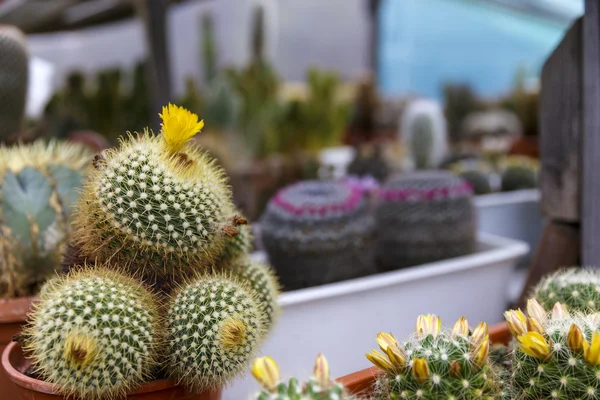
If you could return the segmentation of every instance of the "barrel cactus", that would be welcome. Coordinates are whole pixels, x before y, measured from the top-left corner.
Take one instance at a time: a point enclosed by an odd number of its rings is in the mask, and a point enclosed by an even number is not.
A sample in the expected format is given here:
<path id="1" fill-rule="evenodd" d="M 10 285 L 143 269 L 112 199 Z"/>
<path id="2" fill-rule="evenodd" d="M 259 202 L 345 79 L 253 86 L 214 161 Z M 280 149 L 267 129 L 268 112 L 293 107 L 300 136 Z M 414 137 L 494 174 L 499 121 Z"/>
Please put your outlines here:
<path id="1" fill-rule="evenodd" d="M 193 392 L 198 392 L 208 389 L 221 387 L 244 372 L 249 362 L 253 358 L 258 346 L 264 338 L 266 330 L 265 316 L 255 292 L 245 284 L 227 276 L 212 275 L 200 278 L 182 286 L 180 290 L 174 295 L 169 306 L 167 320 L 169 359 L 167 369 L 171 377 L 178 380 Z"/>
<path id="2" fill-rule="evenodd" d="M 460 399 L 499 399 L 508 398 L 502 371 L 494 367 L 488 356 L 490 343 L 487 324 L 482 322 L 471 332 L 465 317 L 459 319 L 452 329 L 442 329 L 440 318 L 434 315 L 423 315 L 418 317 L 415 334 L 407 341 L 400 344 L 391 334 L 380 333 L 376 339 L 382 353 L 374 349 L 366 357 L 384 372 L 377 377 L 376 390 L 380 399 L 420 399 L 437 400 Z"/>
<path id="3" fill-rule="evenodd" d="M 538 187 L 538 180 L 539 162 L 534 159 L 522 156 L 510 156 L 500 162 L 500 167 L 502 171 L 501 178 L 501 187 L 502 191 L 511 191 L 525 189 L 530 189 Z"/>
<path id="4" fill-rule="evenodd" d="M 10 26 L 2 26 L 0 29 L 0 143 L 12 142 L 23 131 L 25 120 L 25 112 L 28 83 L 29 77 L 29 53 L 26 42 L 26 37 L 18 28 Z"/>
<path id="5" fill-rule="evenodd" d="M 268 254 L 269 260 L 276 270 L 284 290 L 291 290 L 349 279 L 373 273 L 370 246 L 373 230 L 373 221 L 368 209 L 368 202 L 361 189 L 349 183 L 334 181 L 305 181 L 283 188 L 272 198 L 260 220 L 263 244 Z"/>
<path id="6" fill-rule="evenodd" d="M 226 238 L 238 234 L 236 226 L 244 221 L 232 215 L 231 191 L 226 184 L 223 170 L 196 145 L 188 140 L 204 126 L 197 115 L 171 104 L 162 111 L 162 135 L 155 137 L 148 132 L 122 140 L 118 148 L 106 150 L 96 163 L 96 167 L 85 186 L 79 202 L 79 211 L 75 219 L 75 236 L 81 252 L 86 256 L 104 262 L 108 260 L 132 271 L 143 271 L 146 283 L 172 284 L 192 275 L 204 267 L 212 265 L 223 249 Z"/>
<path id="7" fill-rule="evenodd" d="M 588 313 L 592 313 L 600 311 L 600 274 L 595 270 L 575 267 L 556 272 L 543 278 L 534 291 L 535 299 L 545 308 L 550 310 L 557 301 L 566 306 L 569 311 Z"/>
<path id="8" fill-rule="evenodd" d="M 83 146 L 59 142 L 45 143 L 40 141 L 27 145 L 18 145 L 11 147 L 0 147 L 0 240 L 4 243 L 0 258 L 0 297 L 12 297 L 32 295 L 45 280 L 55 274 L 60 268 L 61 255 L 70 236 L 70 217 L 76 199 L 77 191 L 81 186 L 86 168 L 91 161 L 91 155 Z"/>
<path id="9" fill-rule="evenodd" d="M 513 372 L 511 382 L 513 398 L 527 400 L 532 399 L 572 399 L 597 398 L 600 391 L 599 369 L 600 361 L 600 322 L 595 315 L 569 314 L 562 304 L 556 303 L 550 315 L 540 311 L 534 316 L 530 315 L 526 319 L 520 311 L 512 310 L 506 313 L 508 325 L 516 340 L 512 356 Z"/>
<path id="10" fill-rule="evenodd" d="M 158 321 L 158 307 L 151 293 L 135 280 L 116 272 L 103 269 L 87 267 L 47 282 L 41 294 L 40 302 L 35 307 L 29 324 L 24 331 L 24 348 L 34 361 L 35 371 L 48 382 L 56 384 L 59 391 L 66 397 L 82 399 L 95 399 L 118 398 L 144 381 L 156 364 L 159 334 Z"/>
<path id="11" fill-rule="evenodd" d="M 379 192 L 379 203 L 376 210 L 376 225 L 377 235 L 375 247 L 377 263 L 381 270 L 391 270 L 463 255 L 474 252 L 476 244 L 476 212 L 472 202 L 472 190 L 469 184 L 456 175 L 446 171 L 418 171 L 411 173 L 399 175 L 388 180 Z"/>
<path id="12" fill-rule="evenodd" d="M 254 398 L 257 400 L 346 400 L 355 399 L 355 397 L 350 395 L 342 385 L 331 380 L 329 372 L 329 366 L 326 358 L 322 355 L 318 355 L 314 367 L 313 376 L 302 386 L 296 378 L 292 378 L 287 382 L 281 382 L 279 368 L 274 360 L 269 357 L 262 357 L 255 360 L 252 369 L 252 373 L 255 378 L 261 385 L 262 389 Z"/>

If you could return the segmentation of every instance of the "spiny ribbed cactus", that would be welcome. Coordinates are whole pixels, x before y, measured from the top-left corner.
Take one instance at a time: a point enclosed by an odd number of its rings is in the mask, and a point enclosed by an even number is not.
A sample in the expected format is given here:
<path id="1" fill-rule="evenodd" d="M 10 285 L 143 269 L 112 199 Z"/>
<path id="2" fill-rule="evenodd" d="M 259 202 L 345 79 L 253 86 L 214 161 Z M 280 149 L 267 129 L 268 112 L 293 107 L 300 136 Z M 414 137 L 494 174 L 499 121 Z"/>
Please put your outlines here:
<path id="1" fill-rule="evenodd" d="M 167 319 L 168 331 L 168 353 L 170 357 L 167 369 L 171 377 L 177 379 L 192 391 L 197 392 L 207 389 L 221 387 L 236 377 L 242 374 L 255 353 L 266 332 L 266 322 L 264 313 L 255 292 L 245 284 L 226 276 L 204 276 L 184 286 L 173 297 L 169 307 Z"/>
<path id="2" fill-rule="evenodd" d="M 408 149 L 408 152 L 416 169 L 427 169 L 436 168 L 443 160 L 447 152 L 447 136 L 446 123 L 442 109 L 438 103 L 430 100 L 415 100 L 408 105 L 402 117 L 401 132 L 401 136 Z"/>
<path id="3" fill-rule="evenodd" d="M 257 400 L 346 400 L 355 399 L 355 397 L 350 395 L 341 384 L 331 380 L 329 372 L 329 366 L 327 360 L 323 355 L 319 355 L 316 360 L 313 375 L 306 383 L 301 385 L 297 378 L 291 378 L 288 383 L 281 381 L 279 368 L 273 359 L 269 357 L 262 357 L 255 360 L 252 370 L 253 375 L 264 389 L 253 397 Z"/>
<path id="4" fill-rule="evenodd" d="M 374 273 L 374 269 L 369 248 L 372 239 L 373 221 L 368 209 L 368 203 L 361 189 L 349 183 L 334 181 L 306 181 L 291 185 L 279 191 L 269 203 L 261 219 L 262 240 L 268 253 L 269 260 L 276 270 L 284 290 L 291 290 L 349 279 Z"/>
<path id="5" fill-rule="evenodd" d="M 520 156 L 510 156 L 499 162 L 502 171 L 501 178 L 501 191 L 509 191 L 525 189 L 530 189 L 538 187 L 538 180 L 539 162 L 536 160 L 528 157 Z"/>
<path id="6" fill-rule="evenodd" d="M 377 228 L 376 253 L 378 266 L 383 270 L 391 270 L 468 254 L 475 250 L 476 240 L 476 212 L 472 202 L 472 190 L 469 184 L 451 172 L 443 171 L 418 171 L 411 173 L 399 175 L 390 179 L 379 192 L 379 202 L 376 212 L 376 224 Z"/>
<path id="7" fill-rule="evenodd" d="M 264 311 L 266 319 L 266 326 L 269 330 L 276 320 L 280 312 L 280 307 L 277 301 L 280 293 L 279 283 L 272 268 L 266 263 L 251 260 L 250 257 L 240 257 L 233 263 L 232 268 L 233 273 L 243 281 L 247 282 L 256 293 L 259 301 L 259 305 Z"/>
<path id="8" fill-rule="evenodd" d="M 462 399 L 466 400 L 477 399 L 497 399 L 508 398 L 504 388 L 501 372 L 494 368 L 488 357 L 490 343 L 487 324 L 481 322 L 471 333 L 467 320 L 463 317 L 457 321 L 452 330 L 441 328 L 441 320 L 434 315 L 419 316 L 416 326 L 416 333 L 407 341 L 399 344 L 392 334 L 380 333 L 377 338 L 377 342 L 383 354 L 373 349 L 366 357 L 384 372 L 377 379 L 377 392 L 381 399 L 418 399 L 437 400 Z"/>
<path id="9" fill-rule="evenodd" d="M 232 215 L 231 192 L 225 181 L 224 172 L 189 139 L 203 127 L 203 122 L 198 120 L 197 115 L 176 106 L 170 105 L 162 109 L 162 135 L 154 138 L 148 131 L 136 138 L 131 136 L 123 140 L 118 148 L 105 151 L 102 159 L 98 160 L 79 202 L 79 211 L 75 220 L 75 237 L 82 253 L 89 258 L 97 258 L 102 262 L 109 260 L 132 271 L 143 271 L 143 278 L 149 283 L 175 283 L 198 272 L 198 268 L 212 264 L 221 252 L 226 238 L 237 234 L 236 225 L 243 221 Z"/>
<path id="10" fill-rule="evenodd" d="M 42 292 L 40 302 L 35 307 L 29 324 L 24 332 L 25 349 L 33 360 L 36 371 L 48 382 L 59 385 L 58 389 L 63 395 L 80 399 L 103 399 L 120 397 L 136 386 L 144 382 L 155 365 L 159 338 L 158 333 L 157 305 L 152 295 L 138 282 L 117 272 L 94 268 L 85 268 L 48 282 Z"/>
<path id="11" fill-rule="evenodd" d="M 83 146 L 58 142 L 45 143 L 40 141 L 29 145 L 19 145 L 12 147 L 0 147 L 0 236 L 5 245 L 4 256 L 0 258 L 0 297 L 15 297 L 33 294 L 45 280 L 60 269 L 61 254 L 70 235 L 70 215 L 77 196 L 77 190 L 81 187 L 85 170 L 91 161 L 91 155 Z"/>
<path id="12" fill-rule="evenodd" d="M 447 168 L 451 171 L 460 175 L 463 179 L 471 184 L 475 195 L 487 194 L 492 192 L 493 190 L 492 182 L 494 174 L 493 168 L 491 164 L 480 160 L 463 160 L 452 164 Z"/>
<path id="13" fill-rule="evenodd" d="M 24 118 L 28 85 L 29 63 L 29 53 L 27 47 L 25 35 L 20 30 L 15 27 L 9 26 L 0 26 L 0 143 L 11 141 L 20 133 L 24 126 L 25 119 Z"/>
<path id="14" fill-rule="evenodd" d="M 570 315 L 561 303 L 556 303 L 550 316 L 538 303 L 535 303 L 535 312 L 530 311 L 528 318 L 519 310 L 505 313 L 510 331 L 517 340 L 512 357 L 513 371 L 511 385 L 514 399 L 530 400 L 539 399 L 596 399 L 600 394 L 600 322 L 596 316 Z"/>
<path id="15" fill-rule="evenodd" d="M 577 312 L 592 313 L 600 311 L 600 275 L 595 269 L 584 269 L 576 267 L 556 272 L 544 278 L 537 286 L 534 291 L 534 295 L 536 299 L 544 308 L 549 309 L 557 302 L 559 302 L 567 307 L 569 311 Z"/>
<path id="16" fill-rule="evenodd" d="M 247 254 L 251 251 L 253 244 L 253 238 L 251 226 L 247 224 L 238 227 L 238 234 L 234 236 L 226 238 L 223 249 L 218 257 L 218 261 L 221 266 L 225 266 L 229 265 L 237 259 Z M 244 222 L 245 218 L 241 217 L 241 213 L 237 212 L 239 222 Z"/>

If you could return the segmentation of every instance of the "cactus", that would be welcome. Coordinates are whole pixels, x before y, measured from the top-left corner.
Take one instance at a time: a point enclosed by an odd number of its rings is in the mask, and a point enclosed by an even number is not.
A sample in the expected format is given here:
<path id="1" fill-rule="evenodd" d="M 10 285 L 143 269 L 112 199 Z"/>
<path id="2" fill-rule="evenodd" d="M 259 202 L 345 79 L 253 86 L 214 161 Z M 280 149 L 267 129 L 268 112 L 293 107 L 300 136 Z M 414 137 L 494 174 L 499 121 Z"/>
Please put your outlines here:
<path id="1" fill-rule="evenodd" d="M 0 143 L 12 142 L 21 132 L 24 126 L 24 121 L 28 83 L 29 65 L 29 52 L 27 48 L 25 35 L 17 28 L 10 26 L 4 26 L 0 28 Z"/>
<path id="2" fill-rule="evenodd" d="M 357 149 L 355 157 L 348 167 L 348 175 L 352 175 L 360 177 L 367 177 L 369 176 L 375 179 L 379 182 L 384 182 L 390 173 L 390 167 L 384 156 L 383 146 L 379 144 L 367 149 Z"/>
<path id="3" fill-rule="evenodd" d="M 260 308 L 258 298 L 252 289 L 230 277 L 217 275 L 203 277 L 184 285 L 173 297 L 169 306 L 167 319 L 169 360 L 168 371 L 171 377 L 180 381 L 190 390 L 196 392 L 212 388 L 219 388 L 234 378 L 242 374 L 253 356 L 266 331 L 264 315 Z"/>
<path id="4" fill-rule="evenodd" d="M 456 175 L 446 171 L 419 171 L 411 173 L 399 175 L 390 179 L 379 192 L 379 202 L 375 214 L 377 235 L 375 249 L 378 266 L 383 270 L 391 270 L 468 254 L 475 250 L 476 242 L 476 212 L 472 202 L 472 190 L 469 184 Z"/>
<path id="5" fill-rule="evenodd" d="M 505 313 L 509 329 L 516 339 L 512 356 L 513 372 L 511 382 L 513 398 L 526 400 L 541 399 L 571 399 L 596 398 L 600 392 L 600 384 L 598 368 L 600 364 L 600 338 L 599 321 L 596 315 L 586 316 L 578 314 L 570 315 L 561 303 L 556 303 L 550 315 L 537 303 L 533 303 L 538 311 L 526 317 L 520 310 L 512 310 Z"/>
<path id="6" fill-rule="evenodd" d="M 498 399 L 509 398 L 501 370 L 495 368 L 488 357 L 490 343 L 487 323 L 481 322 L 471 333 L 467 320 L 463 317 L 458 320 L 452 329 L 441 329 L 441 320 L 434 315 L 421 316 L 418 317 L 415 334 L 407 341 L 400 344 L 391 334 L 380 332 L 376 340 L 383 354 L 373 349 L 366 357 L 384 372 L 377 377 L 376 390 L 381 399 L 420 399 L 437 400 L 460 399 Z"/>
<path id="7" fill-rule="evenodd" d="M 559 302 L 567 307 L 569 311 L 588 313 L 592 313 L 600 311 L 600 275 L 596 270 L 590 269 L 571 268 L 559 271 L 544 278 L 536 287 L 534 291 L 534 295 L 536 299 L 544 308 L 549 309 L 557 302 Z"/>
<path id="8" fill-rule="evenodd" d="M 82 185 L 84 168 L 91 159 L 91 155 L 83 146 L 58 142 L 46 143 L 39 141 L 32 144 L 12 147 L 0 147 L 0 236 L 5 248 L 4 255 L 0 259 L 0 297 L 13 297 L 33 295 L 42 283 L 60 269 L 61 254 L 70 235 L 70 217 L 76 198 L 78 188 Z"/>
<path id="9" fill-rule="evenodd" d="M 373 221 L 368 209 L 368 202 L 360 188 L 345 182 L 327 181 L 305 181 L 283 188 L 272 198 L 260 220 L 263 242 L 271 264 L 276 270 L 284 290 L 291 290 L 343 280 L 371 274 L 374 270 L 369 249 L 373 232 Z"/>
<path id="10" fill-rule="evenodd" d="M 280 313 L 280 307 L 277 301 L 280 293 L 279 283 L 272 269 L 268 264 L 261 262 L 252 260 L 248 257 L 241 257 L 236 261 L 232 267 L 232 271 L 240 280 L 248 283 L 251 288 L 258 296 L 259 304 L 265 314 L 266 328 L 269 329 L 273 326 Z"/>
<path id="11" fill-rule="evenodd" d="M 151 293 L 135 280 L 114 271 L 87 267 L 48 282 L 42 291 L 40 302 L 35 307 L 29 324 L 24 331 L 25 349 L 33 358 L 35 370 L 48 382 L 55 384 L 62 395 L 82 399 L 102 399 L 119 397 L 143 382 L 149 375 L 157 360 L 158 331 L 157 305 Z"/>
<path id="12" fill-rule="evenodd" d="M 184 109 L 170 105 L 163 108 L 162 136 L 154 137 L 147 131 L 136 139 L 131 136 L 123 140 L 119 148 L 105 151 L 85 186 L 79 202 L 79 209 L 74 222 L 77 244 L 85 256 L 104 262 L 109 260 L 132 271 L 143 271 L 145 282 L 172 285 L 196 273 L 198 269 L 213 263 L 222 250 L 226 237 L 236 235 L 239 219 L 229 217 L 233 208 L 230 191 L 225 182 L 224 172 L 189 139 L 202 128 L 203 122 L 197 120 L 197 116 Z"/>
<path id="13" fill-rule="evenodd" d="M 523 156 L 510 156 L 499 162 L 502 171 L 501 182 L 501 187 L 502 191 L 509 191 L 525 189 L 531 189 L 537 187 L 539 164 L 538 160 Z"/>
<path id="14" fill-rule="evenodd" d="M 315 363 L 313 375 L 305 384 L 301 385 L 296 378 L 292 378 L 287 382 L 281 382 L 279 368 L 273 359 L 269 357 L 262 357 L 255 360 L 252 369 L 252 373 L 255 378 L 261 385 L 263 389 L 253 398 L 257 400 L 350 400 L 356 398 L 350 395 L 344 387 L 340 384 L 331 380 L 329 372 L 329 366 L 325 357 L 320 354 L 317 358 Z"/>
<path id="15" fill-rule="evenodd" d="M 203 14 L 201 18 L 202 47 L 204 80 L 205 84 L 210 84 L 217 75 L 217 57 L 214 36 L 213 19 L 211 14 Z"/>
<path id="16" fill-rule="evenodd" d="M 222 266 L 226 266 L 232 263 L 237 259 L 244 256 L 250 252 L 252 248 L 253 238 L 251 226 L 247 224 L 238 227 L 238 234 L 234 236 L 226 238 L 222 251 L 217 258 L 220 265 Z M 246 222 L 244 217 L 240 217 L 241 213 L 236 213 L 239 222 Z"/>
<path id="17" fill-rule="evenodd" d="M 408 104 L 402 116 L 401 132 L 401 136 L 408 150 L 408 154 L 411 158 L 416 169 L 429 169 L 438 167 L 445 158 L 447 151 L 447 133 L 446 122 L 440 105 L 436 102 L 428 100 L 417 100 Z"/>
<path id="18" fill-rule="evenodd" d="M 448 169 L 457 174 L 466 181 L 471 184 L 475 195 L 479 195 L 491 193 L 493 190 L 492 183 L 492 179 L 494 175 L 492 165 L 482 160 L 463 160 L 453 163 L 447 167 Z"/>

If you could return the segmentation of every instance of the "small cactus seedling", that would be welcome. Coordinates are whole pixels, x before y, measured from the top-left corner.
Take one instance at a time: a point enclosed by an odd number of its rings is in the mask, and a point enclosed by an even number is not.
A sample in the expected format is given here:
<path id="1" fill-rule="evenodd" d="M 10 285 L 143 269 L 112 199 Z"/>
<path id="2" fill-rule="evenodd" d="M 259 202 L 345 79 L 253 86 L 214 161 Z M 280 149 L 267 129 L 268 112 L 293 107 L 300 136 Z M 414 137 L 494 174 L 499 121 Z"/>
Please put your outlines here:
<path id="1" fill-rule="evenodd" d="M 83 146 L 58 142 L 37 142 L 27 145 L 18 145 L 11 147 L 0 147 L 0 239 L 4 244 L 4 250 L 0 258 L 0 297 L 12 297 L 32 295 L 45 280 L 60 269 L 60 259 L 66 243 L 70 236 L 70 216 L 78 189 L 81 187 L 86 166 L 91 160 L 91 155 Z"/>
<path id="2" fill-rule="evenodd" d="M 592 269 L 571 268 L 559 271 L 544 278 L 535 289 L 534 293 L 535 299 L 545 308 L 550 310 L 557 301 L 566 306 L 569 311 L 574 312 L 592 313 L 600 311 L 600 274 Z"/>
<path id="3" fill-rule="evenodd" d="M 206 276 L 183 286 L 173 298 L 170 304 L 167 318 L 169 363 L 167 369 L 171 377 L 177 379 L 194 392 L 221 387 L 243 373 L 265 335 L 265 319 L 256 295 L 249 287 L 227 276 Z"/>
<path id="4" fill-rule="evenodd" d="M 581 314 L 571 316 L 562 304 L 556 303 L 549 316 L 539 304 L 535 303 L 540 312 L 535 313 L 529 312 L 529 317 L 525 317 L 520 310 L 511 310 L 505 314 L 510 331 L 517 340 L 512 355 L 513 370 L 511 384 L 513 398 L 521 400 L 548 399 L 597 399 L 600 393 L 600 337 L 599 322 L 596 315 L 585 316 Z"/>
<path id="5" fill-rule="evenodd" d="M 225 183 L 224 172 L 189 139 L 204 126 L 195 114 L 176 106 L 170 105 L 162 109 L 162 135 L 154 138 L 148 131 L 137 138 L 131 136 L 122 141 L 119 148 L 106 151 L 86 185 L 79 203 L 79 212 L 75 220 L 77 244 L 85 256 L 121 265 L 133 271 L 144 271 L 144 279 L 149 283 L 165 281 L 178 282 L 197 273 L 199 268 L 213 263 L 222 250 L 226 237 L 236 235 L 239 219 L 231 216 L 232 205 L 230 189 Z"/>
<path id="6" fill-rule="evenodd" d="M 487 324 L 481 322 L 471 333 L 467 321 L 464 317 L 458 320 L 452 330 L 441 329 L 441 319 L 433 315 L 418 317 L 415 335 L 406 342 L 400 343 L 390 334 L 380 333 L 377 338 L 377 342 L 383 354 L 375 350 L 367 354 L 367 358 L 384 372 L 377 379 L 377 392 L 381 399 L 425 399 L 429 400 L 468 399 L 503 399 L 506 395 L 500 371 L 495 370 L 488 356 L 490 344 Z"/>
<path id="7" fill-rule="evenodd" d="M 51 280 L 44 286 L 39 304 L 35 306 L 30 322 L 24 332 L 25 348 L 34 360 L 35 369 L 50 383 L 56 384 L 63 395 L 80 399 L 103 399 L 119 397 L 146 380 L 156 363 L 158 332 L 157 306 L 152 295 L 138 282 L 117 272 L 93 268 L 86 268 L 79 270 L 73 270 L 69 275 Z"/>
<path id="8" fill-rule="evenodd" d="M 296 378 L 292 378 L 287 382 L 281 381 L 279 368 L 273 359 L 269 357 L 262 357 L 255 360 L 252 370 L 252 374 L 261 385 L 263 389 L 255 397 L 256 400 L 348 400 L 356 398 L 348 394 L 344 387 L 340 384 L 331 380 L 329 372 L 329 366 L 327 360 L 323 355 L 319 355 L 315 363 L 313 376 L 302 386 Z"/>

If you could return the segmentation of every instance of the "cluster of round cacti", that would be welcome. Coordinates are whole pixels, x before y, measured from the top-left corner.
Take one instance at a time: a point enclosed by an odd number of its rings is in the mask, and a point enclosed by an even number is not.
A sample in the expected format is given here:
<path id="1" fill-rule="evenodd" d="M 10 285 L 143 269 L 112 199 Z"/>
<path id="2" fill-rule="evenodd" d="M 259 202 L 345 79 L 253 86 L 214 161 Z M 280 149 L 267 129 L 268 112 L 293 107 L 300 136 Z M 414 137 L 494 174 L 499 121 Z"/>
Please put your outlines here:
<path id="1" fill-rule="evenodd" d="M 396 176 L 390 180 L 379 190 L 379 202 L 375 213 L 377 232 L 375 251 L 378 267 L 383 270 L 391 270 L 468 254 L 475 250 L 476 240 L 476 212 L 472 200 L 472 190 L 469 184 L 451 172 L 443 171 L 420 171 Z"/>
<path id="2" fill-rule="evenodd" d="M 500 166 L 502 172 L 501 175 L 501 191 L 511 191 L 525 189 L 530 189 L 538 187 L 538 182 L 539 162 L 536 160 L 528 157 L 520 156 L 510 156 L 501 161 Z"/>
<path id="3" fill-rule="evenodd" d="M 552 308 L 555 303 L 559 302 L 567 307 L 571 311 L 589 313 L 600 311 L 600 274 L 595 270 L 578 268 L 574 267 L 556 272 L 544 278 L 536 287 L 534 293 L 535 298 L 544 308 L 548 309 Z"/>
<path id="4" fill-rule="evenodd" d="M 399 343 L 392 334 L 380 333 L 376 339 L 382 353 L 373 349 L 366 357 L 384 372 L 377 379 L 376 390 L 380 399 L 420 399 L 437 400 L 460 399 L 509 399 L 503 372 L 492 364 L 488 356 L 490 345 L 487 323 L 480 323 L 471 333 L 466 318 L 460 318 L 452 329 L 442 329 L 441 320 L 433 314 L 418 317 L 415 334 L 407 341 Z"/>
<path id="5" fill-rule="evenodd" d="M 270 263 L 275 269 L 285 290 L 290 290 L 364 276 L 374 272 L 370 248 L 373 232 L 373 219 L 369 211 L 367 198 L 359 187 L 346 182 L 332 181 L 305 181 L 284 188 L 270 201 L 261 219 L 262 240 L 267 251 Z"/>

